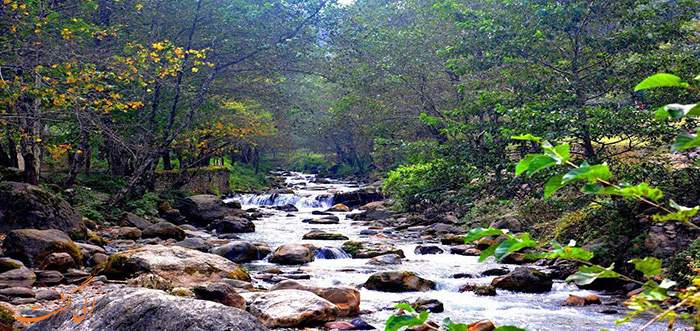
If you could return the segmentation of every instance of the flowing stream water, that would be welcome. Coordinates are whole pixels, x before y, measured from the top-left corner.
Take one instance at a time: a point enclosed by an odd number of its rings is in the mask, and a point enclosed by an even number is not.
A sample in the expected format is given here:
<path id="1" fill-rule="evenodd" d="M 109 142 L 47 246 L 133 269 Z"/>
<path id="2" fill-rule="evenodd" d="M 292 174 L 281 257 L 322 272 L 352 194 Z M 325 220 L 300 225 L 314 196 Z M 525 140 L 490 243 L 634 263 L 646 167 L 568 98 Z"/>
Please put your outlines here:
<path id="1" fill-rule="evenodd" d="M 302 220 L 318 216 L 312 215 L 312 211 L 324 211 L 333 205 L 333 193 L 357 190 L 359 186 L 338 182 L 315 184 L 313 175 L 293 173 L 283 177 L 295 194 L 241 195 L 229 199 L 242 203 L 244 209 L 294 204 L 299 212 L 287 212 L 270 209 L 262 209 L 268 216 L 255 222 L 256 232 L 239 235 L 243 240 L 267 242 L 271 249 L 286 243 L 309 243 L 319 247 L 327 247 L 314 262 L 301 266 L 291 267 L 275 265 L 263 260 L 243 265 L 253 273 L 273 266 L 285 271 L 301 270 L 311 275 L 311 279 L 298 282 L 316 286 L 353 286 L 364 283 L 371 274 L 385 270 L 408 270 L 437 283 L 437 290 L 425 292 L 390 293 L 361 289 L 361 309 L 374 312 L 359 316 L 379 329 L 383 329 L 384 322 L 392 313 L 392 307 L 399 302 L 412 302 L 419 297 L 436 299 L 444 303 L 445 312 L 436 314 L 431 312 L 430 320 L 437 321 L 449 317 L 454 321 L 468 323 L 487 318 L 498 325 L 510 324 L 534 330 L 635 330 L 649 319 L 638 319 L 632 322 L 617 326 L 613 323 L 624 316 L 625 309 L 615 305 L 606 305 L 612 298 L 601 293 L 579 289 L 575 286 L 556 280 L 551 291 L 543 294 L 530 294 L 499 290 L 497 296 L 478 296 L 470 292 L 459 293 L 458 288 L 464 284 L 488 285 L 494 277 L 456 279 L 451 276 L 457 273 L 468 273 L 478 275 L 484 270 L 506 266 L 512 269 L 517 266 L 500 264 L 490 261 L 479 263 L 476 257 L 449 254 L 423 255 L 414 254 L 415 245 L 426 243 L 421 241 L 385 239 L 360 234 L 367 226 L 346 218 L 346 213 L 333 213 L 341 218 L 339 224 L 323 225 L 303 223 Z M 301 240 L 302 236 L 315 228 L 331 233 L 341 233 L 352 240 L 371 241 L 390 241 L 403 250 L 406 256 L 401 265 L 378 266 L 366 265 L 368 259 L 353 259 L 339 248 L 344 241 L 314 240 Z M 570 294 L 584 296 L 594 292 L 602 298 L 604 304 L 584 307 L 568 307 L 561 305 Z M 666 330 L 662 325 L 656 325 L 646 330 Z M 388 227 L 386 233 L 392 233 Z M 272 285 L 263 283 L 267 287 Z"/>

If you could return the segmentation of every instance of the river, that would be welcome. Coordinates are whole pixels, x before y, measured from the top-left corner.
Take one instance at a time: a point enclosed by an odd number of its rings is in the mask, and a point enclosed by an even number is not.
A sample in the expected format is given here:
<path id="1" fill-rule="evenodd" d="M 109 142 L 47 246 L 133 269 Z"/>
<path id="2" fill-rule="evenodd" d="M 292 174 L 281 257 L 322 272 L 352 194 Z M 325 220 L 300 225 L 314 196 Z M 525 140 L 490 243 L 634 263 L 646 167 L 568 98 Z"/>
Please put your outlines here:
<path id="1" fill-rule="evenodd" d="M 317 258 L 314 262 L 301 266 L 288 267 L 272 264 L 263 260 L 243 265 L 253 273 L 275 266 L 285 271 L 300 270 L 311 275 L 311 279 L 298 282 L 319 286 L 353 286 L 364 283 L 372 273 L 385 270 L 408 270 L 437 283 L 437 290 L 425 292 L 390 293 L 361 289 L 361 309 L 373 312 L 359 316 L 379 329 L 383 329 L 385 320 L 391 315 L 393 304 L 400 302 L 412 302 L 419 297 L 436 299 L 444 303 L 445 312 L 431 315 L 431 321 L 442 321 L 446 316 L 458 322 L 469 323 L 483 319 L 491 320 L 497 325 L 510 324 L 534 330 L 552 331 L 573 330 L 635 330 L 648 320 L 640 319 L 616 327 L 614 321 L 623 317 L 625 309 L 616 305 L 609 306 L 604 303 L 615 301 L 611 297 L 598 292 L 581 290 L 556 279 L 552 291 L 541 294 L 529 294 L 498 290 L 498 296 L 478 296 L 470 292 L 459 293 L 458 288 L 465 283 L 488 285 L 494 277 L 456 279 L 451 276 L 457 273 L 467 273 L 479 275 L 484 270 L 506 266 L 513 270 L 516 266 L 495 263 L 492 259 L 480 264 L 475 257 L 448 254 L 426 255 L 414 255 L 415 245 L 427 243 L 419 240 L 402 238 L 400 233 L 387 228 L 382 231 L 394 239 L 360 234 L 368 226 L 345 217 L 346 213 L 333 213 L 340 217 L 340 223 L 329 225 L 312 225 L 301 221 L 312 217 L 312 211 L 323 211 L 332 206 L 333 192 L 346 192 L 359 189 L 359 185 L 333 181 L 323 184 L 315 184 L 313 175 L 292 173 L 284 177 L 286 183 L 295 194 L 261 195 L 241 195 L 229 199 L 242 203 L 244 209 L 260 208 L 267 216 L 255 222 L 256 232 L 240 234 L 242 240 L 266 242 L 271 248 L 287 243 L 309 243 L 319 247 L 331 247 L 337 259 Z M 331 233 L 341 233 L 352 240 L 391 241 L 407 255 L 401 265 L 378 266 L 366 265 L 368 259 L 352 259 L 339 248 L 344 241 L 301 240 L 302 236 L 314 229 L 319 229 Z M 562 305 L 570 294 L 584 297 L 593 292 L 602 298 L 603 304 L 583 307 L 567 307 Z M 268 208 L 293 203 L 300 211 L 291 213 Z M 256 280 L 257 284 L 268 288 L 273 285 Z M 660 325 L 646 330 L 666 330 Z M 440 242 L 429 242 L 440 246 Z"/>

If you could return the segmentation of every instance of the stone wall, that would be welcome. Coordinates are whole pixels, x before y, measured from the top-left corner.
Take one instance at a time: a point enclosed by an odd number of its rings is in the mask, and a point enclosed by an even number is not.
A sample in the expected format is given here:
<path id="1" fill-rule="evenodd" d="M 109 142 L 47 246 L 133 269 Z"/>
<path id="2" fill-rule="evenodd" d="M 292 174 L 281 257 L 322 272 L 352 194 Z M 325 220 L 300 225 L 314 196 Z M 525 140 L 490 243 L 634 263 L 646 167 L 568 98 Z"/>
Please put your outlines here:
<path id="1" fill-rule="evenodd" d="M 224 167 L 210 167 L 199 169 L 190 179 L 190 180 L 182 189 L 194 194 L 205 194 L 226 195 L 230 193 L 229 183 L 230 177 L 230 171 Z M 179 169 L 170 171 L 156 171 L 154 179 L 154 184 L 156 191 L 162 192 L 172 188 L 172 184 L 176 182 L 180 175 Z M 194 169 L 188 171 L 188 177 Z"/>

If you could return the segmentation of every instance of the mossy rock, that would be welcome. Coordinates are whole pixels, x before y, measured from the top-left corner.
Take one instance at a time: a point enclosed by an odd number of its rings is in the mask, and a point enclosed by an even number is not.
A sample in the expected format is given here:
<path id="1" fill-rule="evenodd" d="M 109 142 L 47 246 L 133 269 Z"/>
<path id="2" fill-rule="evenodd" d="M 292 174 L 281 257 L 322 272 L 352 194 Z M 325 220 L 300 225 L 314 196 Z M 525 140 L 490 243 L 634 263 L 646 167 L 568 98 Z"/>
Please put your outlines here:
<path id="1" fill-rule="evenodd" d="M 49 254 L 63 252 L 68 253 L 74 260 L 77 265 L 80 265 L 82 261 L 82 253 L 78 246 L 62 231 L 53 229 L 49 230 L 23 229 L 19 230 L 14 230 L 9 232 L 3 244 L 6 251 L 6 255 L 21 261 L 28 267 L 33 268 L 38 267 Z"/>
<path id="2" fill-rule="evenodd" d="M 4 259 L 0 259 L 0 273 L 4 273 L 4 272 L 16 269 L 23 267 L 22 263 L 21 262 L 6 258 L 2 258 Z"/>
<path id="3" fill-rule="evenodd" d="M 16 329 L 12 326 L 16 321 L 15 317 L 15 313 L 9 308 L 3 304 L 0 304 L 0 331 L 11 331 Z"/>
<path id="4" fill-rule="evenodd" d="M 14 182 L 1 182 L 0 187 L 0 232 L 7 232 L 18 229 L 36 229 L 40 230 L 59 229 L 66 231 L 73 239 L 83 239 L 87 231 L 81 215 L 69 203 L 53 194 L 36 186 L 24 183 Z"/>

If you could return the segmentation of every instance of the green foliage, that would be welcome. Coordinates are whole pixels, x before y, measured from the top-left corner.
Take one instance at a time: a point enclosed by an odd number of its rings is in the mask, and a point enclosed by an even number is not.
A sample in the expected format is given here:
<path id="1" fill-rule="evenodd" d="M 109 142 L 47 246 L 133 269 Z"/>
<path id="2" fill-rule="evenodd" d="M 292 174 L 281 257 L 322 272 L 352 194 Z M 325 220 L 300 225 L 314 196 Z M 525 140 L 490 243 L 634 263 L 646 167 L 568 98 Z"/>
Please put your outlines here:
<path id="1" fill-rule="evenodd" d="M 236 192 L 257 190 L 266 188 L 270 183 L 262 171 L 256 173 L 256 171 L 252 165 L 240 163 L 236 163 L 232 166 L 229 166 L 230 174 L 229 186 L 232 192 Z"/>
<path id="2" fill-rule="evenodd" d="M 400 166 L 394 170 L 390 171 L 384 183 L 384 190 L 389 193 L 392 197 L 398 199 L 403 207 L 412 205 L 426 199 L 435 201 L 441 197 L 442 192 L 453 189 L 459 189 L 465 187 L 473 177 L 474 168 L 452 165 L 442 159 L 438 159 L 427 162 Z"/>
<path id="3" fill-rule="evenodd" d="M 679 252 L 675 255 L 667 260 L 668 264 L 667 273 L 668 278 L 678 282 L 680 286 L 686 287 L 690 284 L 692 280 L 698 276 L 697 269 L 700 269 L 700 240 L 695 240 L 684 250 Z"/>
<path id="4" fill-rule="evenodd" d="M 387 320 L 386 324 L 385 331 L 396 331 L 404 327 L 411 327 L 419 325 L 423 325 L 426 321 L 429 315 L 429 311 L 426 310 L 418 314 L 410 305 L 406 303 L 402 303 L 395 306 L 394 308 L 402 310 L 410 314 L 404 315 L 393 315 Z"/>
<path id="5" fill-rule="evenodd" d="M 327 156 L 320 154 L 297 152 L 291 156 L 287 164 L 287 165 L 290 170 L 310 173 L 327 173 L 331 167 L 331 163 L 327 158 Z"/>
<path id="6" fill-rule="evenodd" d="M 140 216 L 158 216 L 157 207 L 162 200 L 158 195 L 152 192 L 147 192 L 138 199 L 134 200 L 129 200 L 125 205 L 123 209 L 126 211 L 128 211 Z"/>

